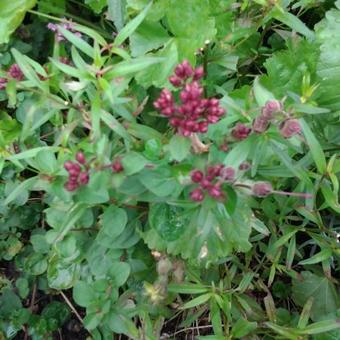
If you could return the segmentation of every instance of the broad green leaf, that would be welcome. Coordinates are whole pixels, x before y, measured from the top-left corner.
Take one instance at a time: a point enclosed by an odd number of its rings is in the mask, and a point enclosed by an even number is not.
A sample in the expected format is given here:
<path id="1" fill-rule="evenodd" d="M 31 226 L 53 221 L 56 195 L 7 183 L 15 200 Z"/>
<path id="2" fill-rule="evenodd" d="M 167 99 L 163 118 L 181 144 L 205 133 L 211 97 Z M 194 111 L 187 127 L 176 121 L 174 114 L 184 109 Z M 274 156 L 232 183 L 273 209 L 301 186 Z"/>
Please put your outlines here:
<path id="1" fill-rule="evenodd" d="M 39 180 L 38 177 L 34 177 L 27 179 L 19 184 L 6 198 L 4 202 L 5 205 L 7 205 L 13 201 L 23 192 L 31 189 L 38 181 Z"/>
<path id="2" fill-rule="evenodd" d="M 123 231 L 127 223 L 128 219 L 127 215 L 124 209 L 119 208 L 114 206 L 108 206 L 110 207 L 106 208 L 102 217 L 102 229 L 105 234 L 107 234 L 108 237 L 115 238 L 120 235 Z"/>
<path id="3" fill-rule="evenodd" d="M 182 161 L 189 155 L 191 147 L 191 143 L 190 139 L 180 135 L 176 134 L 171 138 L 168 148 L 170 152 L 171 157 L 175 160 L 180 162 L 181 161 Z"/>
<path id="4" fill-rule="evenodd" d="M 340 306 L 339 296 L 333 283 L 326 277 L 322 277 L 312 273 L 308 271 L 301 272 L 302 280 L 296 279 L 293 280 L 292 293 L 293 291 L 292 297 L 294 302 L 299 306 L 303 307 L 309 298 L 312 297 L 314 298 L 314 302 L 313 307 L 311 311 L 311 318 L 313 321 L 317 321 L 323 318 L 323 316 L 331 313 L 335 313 Z"/>
<path id="5" fill-rule="evenodd" d="M 27 11 L 28 10 L 34 7 L 37 1 L 35 0 L 13 0 L 9 1 L 5 0 L 0 2 L 0 45 L 9 42 L 9 36 L 13 33 L 23 20 Z"/>
<path id="6" fill-rule="evenodd" d="M 122 166 L 123 164 L 125 174 L 129 176 L 141 171 L 145 166 L 147 164 L 147 160 L 140 154 L 136 152 L 132 151 L 128 153 L 122 158 Z"/>
<path id="7" fill-rule="evenodd" d="M 91 285 L 83 281 L 78 281 L 73 288 L 73 298 L 74 300 L 79 306 L 86 307 L 90 305 L 95 302 L 95 294 Z"/>
<path id="8" fill-rule="evenodd" d="M 249 322 L 248 320 L 241 318 L 239 319 L 238 319 L 234 325 L 233 325 L 231 333 L 233 337 L 234 337 L 237 339 L 243 338 L 244 337 L 255 330 L 257 327 L 257 323 L 255 322 Z"/>

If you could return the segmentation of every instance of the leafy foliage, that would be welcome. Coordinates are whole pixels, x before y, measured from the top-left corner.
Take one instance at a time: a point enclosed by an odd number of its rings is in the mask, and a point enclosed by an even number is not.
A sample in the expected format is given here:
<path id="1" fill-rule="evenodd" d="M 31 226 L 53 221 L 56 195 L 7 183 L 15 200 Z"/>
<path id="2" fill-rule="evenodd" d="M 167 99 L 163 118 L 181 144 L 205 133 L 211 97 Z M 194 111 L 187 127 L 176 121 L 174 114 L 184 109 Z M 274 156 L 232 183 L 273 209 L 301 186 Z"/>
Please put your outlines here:
<path id="1" fill-rule="evenodd" d="M 56 337 L 71 338 L 111 339 L 122 334 L 131 339 L 148 339 L 192 337 L 202 339 L 339 339 L 339 273 L 339 111 L 339 32 L 340 2 L 312 1 L 128 0 L 79 0 L 31 1 L 13 0 L 0 3 L 0 236 L 0 338 L 51 339 Z"/>

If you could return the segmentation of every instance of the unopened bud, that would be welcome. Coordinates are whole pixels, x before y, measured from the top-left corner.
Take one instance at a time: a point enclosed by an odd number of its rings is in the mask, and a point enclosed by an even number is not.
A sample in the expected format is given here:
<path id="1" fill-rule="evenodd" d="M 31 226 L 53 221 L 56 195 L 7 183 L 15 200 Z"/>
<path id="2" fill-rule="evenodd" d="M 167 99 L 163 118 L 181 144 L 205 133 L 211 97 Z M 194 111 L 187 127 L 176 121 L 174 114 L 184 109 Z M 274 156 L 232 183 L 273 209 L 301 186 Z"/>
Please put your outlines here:
<path id="1" fill-rule="evenodd" d="M 285 138 L 289 138 L 301 132 L 301 127 L 299 121 L 296 119 L 287 119 L 283 124 L 283 125 L 280 130 L 281 135 Z"/>
<path id="2" fill-rule="evenodd" d="M 253 194 L 258 197 L 265 197 L 272 193 L 273 191 L 272 185 L 268 182 L 258 182 L 253 185 L 252 190 Z"/>

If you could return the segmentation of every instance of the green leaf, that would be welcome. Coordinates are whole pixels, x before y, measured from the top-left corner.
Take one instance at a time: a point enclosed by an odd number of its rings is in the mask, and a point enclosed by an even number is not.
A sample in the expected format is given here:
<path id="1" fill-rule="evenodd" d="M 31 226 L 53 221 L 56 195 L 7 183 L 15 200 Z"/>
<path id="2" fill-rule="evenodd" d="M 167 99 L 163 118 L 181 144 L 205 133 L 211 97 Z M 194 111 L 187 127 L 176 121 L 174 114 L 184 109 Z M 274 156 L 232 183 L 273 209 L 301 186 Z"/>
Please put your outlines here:
<path id="1" fill-rule="evenodd" d="M 248 320 L 241 318 L 236 321 L 232 328 L 231 335 L 237 339 L 241 338 L 245 336 L 254 331 L 257 327 L 257 323 L 255 322 L 249 322 Z"/>
<path id="2" fill-rule="evenodd" d="M 275 100 L 275 96 L 263 86 L 260 82 L 259 77 L 256 77 L 253 84 L 253 89 L 256 101 L 259 106 L 263 106 L 265 105 L 267 101 L 274 100 Z"/>
<path id="3" fill-rule="evenodd" d="M 323 316 L 331 313 L 335 313 L 340 306 L 339 297 L 333 283 L 326 277 L 322 277 L 314 274 L 308 271 L 301 272 L 302 280 L 296 279 L 293 280 L 292 293 L 293 301 L 299 306 L 303 307 L 309 298 L 312 297 L 314 298 L 314 302 L 313 307 L 311 311 L 311 318 L 313 321 L 317 321 L 323 318 Z"/>
<path id="4" fill-rule="evenodd" d="M 298 324 L 298 328 L 304 328 L 307 326 L 311 311 L 313 305 L 314 299 L 313 297 L 310 297 L 304 306 L 300 316 Z"/>
<path id="5" fill-rule="evenodd" d="M 196 284 L 184 283 L 178 284 L 170 283 L 168 287 L 168 291 L 171 292 L 182 294 L 198 294 L 207 293 L 209 289 L 209 288 L 204 286 L 200 284 Z"/>
<path id="6" fill-rule="evenodd" d="M 212 293 L 207 293 L 202 295 L 201 295 L 195 298 L 184 304 L 181 308 L 181 309 L 185 309 L 192 308 L 205 303 L 212 297 Z"/>
<path id="7" fill-rule="evenodd" d="M 319 172 L 322 174 L 324 174 L 326 170 L 327 166 L 325 156 L 323 152 L 322 148 L 312 131 L 306 122 L 302 119 L 301 118 L 300 123 L 301 127 L 306 140 L 312 154 L 314 160 Z"/>
<path id="8" fill-rule="evenodd" d="M 339 329 L 340 327 L 340 320 L 322 320 L 324 321 L 317 322 L 308 326 L 304 329 L 302 333 L 310 335 L 317 334 L 325 333 L 332 330 Z"/>
<path id="9" fill-rule="evenodd" d="M 123 231 L 127 223 L 128 219 L 127 215 L 124 209 L 119 208 L 114 206 L 108 206 L 110 207 L 106 208 L 102 217 L 102 229 L 103 231 L 108 237 L 115 238 L 120 235 Z"/>
<path id="10" fill-rule="evenodd" d="M 184 214 L 184 210 L 181 208 L 173 206 L 164 203 L 152 205 L 149 214 L 149 222 L 152 228 L 154 228 L 164 240 L 173 241 L 179 238 L 184 232 L 186 227 L 189 222 L 190 216 Z"/>
<path id="11" fill-rule="evenodd" d="M 115 46 L 120 46 L 125 40 L 131 36 L 131 35 L 137 28 L 142 22 L 146 16 L 152 4 L 152 0 L 140 13 L 123 28 L 121 30 L 116 37 L 114 41 Z"/>
<path id="12" fill-rule="evenodd" d="M 39 180 L 38 177 L 32 177 L 20 183 L 7 197 L 4 202 L 5 205 L 7 205 L 13 201 L 21 194 L 25 191 L 30 190 L 37 182 Z"/>
<path id="13" fill-rule="evenodd" d="M 119 287 L 123 285 L 127 280 L 130 274 L 131 268 L 129 264 L 125 262 L 113 262 L 109 271 L 109 275 L 114 278 L 116 286 L 117 287 Z"/>
<path id="14" fill-rule="evenodd" d="M 108 15 L 109 17 L 113 22 L 118 31 L 121 31 L 124 25 L 125 7 L 125 0 L 107 0 L 108 6 Z"/>
<path id="15" fill-rule="evenodd" d="M 191 147 L 191 143 L 190 139 L 180 135 L 176 134 L 171 138 L 168 148 L 170 152 L 171 158 L 179 162 L 182 161 L 189 155 Z"/>
<path id="16" fill-rule="evenodd" d="M 23 20 L 27 11 L 35 6 L 37 0 L 12 0 L 10 1 L 1 1 L 0 4 L 0 45 L 9 42 L 9 36 L 13 33 Z"/>
<path id="17" fill-rule="evenodd" d="M 138 28 L 131 36 L 130 41 L 131 52 L 134 57 L 140 56 L 152 50 L 157 49 L 165 44 L 170 38 L 167 32 L 159 22 L 154 22 L 144 21 Z"/>
<path id="18" fill-rule="evenodd" d="M 285 24 L 289 27 L 296 32 L 300 33 L 309 39 L 314 39 L 314 32 L 309 29 L 298 17 L 292 14 L 287 11 L 282 11 L 277 8 L 276 8 L 272 11 L 272 15 L 275 19 L 280 21 Z"/>
<path id="19" fill-rule="evenodd" d="M 323 261 L 331 257 L 332 255 L 332 250 L 328 248 L 327 248 L 325 249 L 324 249 L 318 253 L 307 259 L 299 262 L 300 265 L 306 265 L 315 264 Z"/>
<path id="20" fill-rule="evenodd" d="M 68 41 L 69 41 L 81 51 L 85 54 L 91 58 L 94 58 L 94 49 L 85 41 L 84 40 L 68 30 L 65 29 L 61 26 L 58 27 L 58 28 Z"/>
<path id="21" fill-rule="evenodd" d="M 148 163 L 146 159 L 140 154 L 136 152 L 132 151 L 128 153 L 122 158 L 122 166 L 123 164 L 125 174 L 129 176 L 141 171 L 145 166 Z"/>
<path id="22" fill-rule="evenodd" d="M 139 332 L 134 323 L 128 318 L 125 315 L 119 314 L 115 311 L 111 311 L 108 317 L 108 319 L 107 323 L 111 331 L 118 334 L 123 334 L 127 335 L 130 339 L 138 339 L 139 337 Z"/>
<path id="23" fill-rule="evenodd" d="M 95 302 L 95 294 L 93 289 L 90 284 L 87 283 L 83 281 L 78 281 L 73 288 L 73 298 L 76 303 L 80 306 L 84 307 L 88 307 L 90 305 Z"/>
<path id="24" fill-rule="evenodd" d="M 108 71 L 105 75 L 105 79 L 110 80 L 118 77 L 134 75 L 134 74 L 147 68 L 152 65 L 160 63 L 165 60 L 163 59 L 165 58 L 155 57 L 137 57 L 139 58 L 135 58 L 128 61 L 123 61 L 116 64 L 112 67 L 112 70 Z"/>

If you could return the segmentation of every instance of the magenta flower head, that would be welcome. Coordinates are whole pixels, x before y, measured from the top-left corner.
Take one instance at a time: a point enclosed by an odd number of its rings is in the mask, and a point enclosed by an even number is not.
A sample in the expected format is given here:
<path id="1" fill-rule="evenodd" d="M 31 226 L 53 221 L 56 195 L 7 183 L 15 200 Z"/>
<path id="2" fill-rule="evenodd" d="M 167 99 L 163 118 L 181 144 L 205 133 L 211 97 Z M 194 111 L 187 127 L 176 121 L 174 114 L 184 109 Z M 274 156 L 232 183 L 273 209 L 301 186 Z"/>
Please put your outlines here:
<path id="1" fill-rule="evenodd" d="M 76 36 L 81 37 L 81 33 L 76 30 L 72 22 L 65 22 L 60 25 L 55 24 L 51 23 L 48 23 L 47 28 L 53 32 L 55 32 L 57 41 L 60 42 L 66 40 L 63 34 L 60 32 L 59 27 L 61 27 L 75 34 Z"/>
<path id="2" fill-rule="evenodd" d="M 234 128 L 231 133 L 234 138 L 238 140 L 241 140 L 246 139 L 251 132 L 251 128 L 249 128 L 243 124 L 241 123 L 237 123 L 237 124 Z"/>
<path id="3" fill-rule="evenodd" d="M 293 136 L 294 135 L 299 134 L 301 131 L 301 127 L 299 121 L 296 119 L 287 119 L 283 124 L 280 130 L 281 135 L 285 138 L 289 138 Z"/>
<path id="4" fill-rule="evenodd" d="M 269 100 L 271 101 L 267 101 L 265 105 L 262 109 L 262 116 L 267 119 L 269 120 L 273 118 L 273 115 L 274 113 L 282 111 L 283 107 L 282 103 L 280 101 L 274 100 Z"/>
<path id="5" fill-rule="evenodd" d="M 253 122 L 253 131 L 260 134 L 261 133 L 265 132 L 268 128 L 269 124 L 269 122 L 266 118 L 261 115 L 257 117 L 256 117 L 254 121 Z"/>
<path id="6" fill-rule="evenodd" d="M 4 78 L 0 78 L 0 90 L 2 90 L 6 88 L 7 81 L 8 80 Z"/>
<path id="7" fill-rule="evenodd" d="M 20 68 L 18 64 L 12 64 L 8 71 L 8 75 L 13 78 L 19 81 L 23 80 L 24 76 L 24 75 Z"/>
<path id="8" fill-rule="evenodd" d="M 252 191 L 255 196 L 260 197 L 265 197 L 272 193 L 273 191 L 272 185 L 268 182 L 256 182 L 252 187 Z"/>

